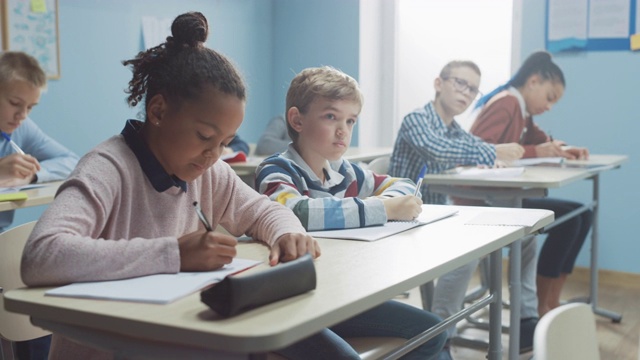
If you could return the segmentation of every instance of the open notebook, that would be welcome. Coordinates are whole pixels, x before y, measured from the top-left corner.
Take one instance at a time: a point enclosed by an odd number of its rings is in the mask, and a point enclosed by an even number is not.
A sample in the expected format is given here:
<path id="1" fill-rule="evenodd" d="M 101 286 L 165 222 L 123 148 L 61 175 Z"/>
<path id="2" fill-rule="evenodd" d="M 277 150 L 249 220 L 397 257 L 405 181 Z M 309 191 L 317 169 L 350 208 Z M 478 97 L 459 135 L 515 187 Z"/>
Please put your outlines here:
<path id="1" fill-rule="evenodd" d="M 226 265 L 219 270 L 207 272 L 182 272 L 174 274 L 158 274 L 120 280 L 76 283 L 56 288 L 46 291 L 45 295 L 52 296 L 71 297 L 125 301 L 166 304 L 200 290 L 207 286 L 220 281 L 227 275 L 234 274 L 257 265 L 261 261 L 234 258 L 231 264 Z"/>
<path id="2" fill-rule="evenodd" d="M 413 228 L 431 223 L 456 214 L 458 210 L 440 206 L 438 207 L 424 207 L 422 212 L 416 221 L 390 221 L 380 226 L 373 226 L 362 228 L 357 228 L 337 230 L 315 231 L 307 233 L 314 237 L 351 240 L 372 241 L 378 240 Z"/>

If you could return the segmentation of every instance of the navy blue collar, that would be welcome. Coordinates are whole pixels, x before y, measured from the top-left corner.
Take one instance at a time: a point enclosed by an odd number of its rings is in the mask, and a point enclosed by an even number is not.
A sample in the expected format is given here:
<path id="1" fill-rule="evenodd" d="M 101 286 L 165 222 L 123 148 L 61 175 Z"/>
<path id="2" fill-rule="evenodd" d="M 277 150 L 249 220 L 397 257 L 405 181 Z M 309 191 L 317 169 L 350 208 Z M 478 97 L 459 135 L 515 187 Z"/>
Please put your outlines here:
<path id="1" fill-rule="evenodd" d="M 135 155 L 143 171 L 156 191 L 163 192 L 174 186 L 179 187 L 185 192 L 187 191 L 187 183 L 174 175 L 169 175 L 148 147 L 141 135 L 140 132 L 144 123 L 138 120 L 127 120 L 124 128 L 121 133 L 128 145 Z"/>

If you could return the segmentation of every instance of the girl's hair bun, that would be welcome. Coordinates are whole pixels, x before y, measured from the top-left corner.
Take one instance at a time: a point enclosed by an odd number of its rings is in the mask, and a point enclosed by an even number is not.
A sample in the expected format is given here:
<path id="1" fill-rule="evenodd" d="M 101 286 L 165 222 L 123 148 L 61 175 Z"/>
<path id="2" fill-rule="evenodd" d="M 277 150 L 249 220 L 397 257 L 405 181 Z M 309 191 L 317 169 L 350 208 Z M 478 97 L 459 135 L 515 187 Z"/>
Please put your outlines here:
<path id="1" fill-rule="evenodd" d="M 178 16 L 173 22 L 171 29 L 174 41 L 176 45 L 181 45 L 183 44 L 194 47 L 200 45 L 205 42 L 208 36 L 208 24 L 207 20 L 203 14 L 199 12 L 189 12 Z"/>

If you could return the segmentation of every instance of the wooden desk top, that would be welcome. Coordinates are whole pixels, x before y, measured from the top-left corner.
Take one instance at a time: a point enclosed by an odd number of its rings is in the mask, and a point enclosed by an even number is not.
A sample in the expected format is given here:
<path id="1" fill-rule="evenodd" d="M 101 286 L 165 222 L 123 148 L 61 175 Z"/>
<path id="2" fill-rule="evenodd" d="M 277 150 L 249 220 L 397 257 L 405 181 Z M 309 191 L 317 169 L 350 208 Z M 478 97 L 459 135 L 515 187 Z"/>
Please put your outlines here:
<path id="1" fill-rule="evenodd" d="M 458 215 L 373 242 L 319 239 L 323 255 L 315 261 L 318 280 L 317 287 L 314 291 L 258 308 L 228 319 L 221 319 L 200 301 L 198 292 L 168 305 L 158 305 L 100 300 L 76 299 L 44 296 L 45 288 L 19 289 L 5 293 L 5 306 L 8 310 L 28 314 L 33 317 L 83 328 L 87 327 L 134 338 L 144 341 L 155 341 L 193 347 L 246 353 L 268 351 L 286 346 L 392 298 L 396 295 L 425 283 L 468 262 L 499 249 L 526 235 L 523 227 L 466 225 L 467 220 L 488 208 L 478 207 L 459 207 Z M 264 245 L 253 243 L 238 245 L 238 257 L 267 260 L 268 250 Z M 550 210 L 532 230 L 548 225 L 554 218 Z M 247 272 L 258 271 L 268 266 L 264 264 Z M 509 209 L 509 211 L 531 211 L 524 209 Z"/>
<path id="2" fill-rule="evenodd" d="M 45 205 L 52 202 L 57 191 L 62 182 L 62 181 L 43 184 L 45 186 L 27 190 L 23 190 L 28 196 L 27 200 L 17 201 L 6 201 L 0 202 L 0 211 L 12 210 L 34 206 Z"/>
<path id="3" fill-rule="evenodd" d="M 490 178 L 479 176 L 462 176 L 454 174 L 427 174 L 424 178 L 424 182 L 430 185 L 495 187 L 526 188 L 558 188 L 570 183 L 590 177 L 597 173 L 618 167 L 623 163 L 627 161 L 628 157 L 624 155 L 591 155 L 589 160 L 568 160 L 565 164 L 574 165 L 601 165 L 601 166 L 590 168 L 526 166 L 523 174 L 511 177 L 498 177 Z"/>
<path id="4" fill-rule="evenodd" d="M 353 162 L 368 161 L 384 156 L 390 156 L 393 150 L 391 147 L 369 148 L 350 147 L 347 150 L 344 157 L 348 160 Z M 246 162 L 238 162 L 229 164 L 236 172 L 244 174 L 252 173 L 253 174 L 259 165 L 267 156 L 249 156 Z"/>

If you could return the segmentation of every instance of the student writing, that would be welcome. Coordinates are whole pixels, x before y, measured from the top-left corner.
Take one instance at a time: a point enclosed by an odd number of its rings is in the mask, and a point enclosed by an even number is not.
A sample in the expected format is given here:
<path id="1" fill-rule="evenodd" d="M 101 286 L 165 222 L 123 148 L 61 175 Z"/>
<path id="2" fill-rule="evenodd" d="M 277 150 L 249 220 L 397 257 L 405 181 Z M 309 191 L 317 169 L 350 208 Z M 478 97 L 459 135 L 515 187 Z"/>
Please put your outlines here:
<path id="1" fill-rule="evenodd" d="M 438 174 L 461 165 L 477 165 L 494 166 L 497 160 L 509 161 L 520 158 L 524 152 L 523 147 L 515 142 L 499 145 L 490 144 L 462 129 L 454 118 L 466 110 L 479 93 L 481 73 L 477 65 L 470 61 L 452 61 L 445 65 L 434 82 L 436 93 L 435 99 L 406 115 L 403 120 L 396 140 L 390 162 L 389 173 L 394 176 L 416 177 L 424 163 L 428 174 Z M 535 288 L 535 265 L 536 253 L 535 240 L 524 241 L 522 247 L 522 275 L 521 332 L 520 343 L 522 351 L 531 349 L 533 341 L 533 334 L 537 320 L 537 306 Z M 433 312 L 442 317 L 448 317 L 461 309 L 470 280 L 478 264 L 478 259 L 448 273 L 438 279 L 434 293 Z M 445 204 L 449 202 L 446 196 L 429 192 L 428 185 L 423 185 L 423 201 L 433 204 Z M 455 333 L 455 327 L 451 327 L 449 333 L 452 338 Z M 451 358 L 449 353 L 441 359 Z"/>
<path id="2" fill-rule="evenodd" d="M 268 157 L 256 170 L 256 187 L 260 192 L 291 209 L 308 230 L 318 230 L 352 228 L 386 223 L 387 219 L 412 220 L 421 212 L 421 200 L 413 195 L 415 187 L 410 180 L 375 174 L 345 160 L 343 156 L 350 143 L 352 132 L 363 104 L 363 98 L 357 83 L 353 78 L 332 67 L 307 68 L 295 76 L 290 85 L 286 98 L 286 114 L 287 126 L 292 142 L 284 153 Z M 330 359 L 359 358 L 357 353 L 341 338 L 347 336 L 373 336 L 410 338 L 438 323 L 440 319 L 434 315 L 420 309 L 395 301 L 389 301 L 338 325 L 325 330 L 309 339 L 318 343 L 330 344 L 324 349 L 311 352 L 301 347 L 294 347 L 283 353 L 286 357 L 310 359 Z M 406 355 L 405 359 L 432 359 L 439 354 L 446 338 L 443 333 Z"/>
<path id="3" fill-rule="evenodd" d="M 134 72 L 127 91 L 129 105 L 144 104 L 145 121 L 127 120 L 121 134 L 111 137 L 85 155 L 69 178 L 61 187 L 55 200 L 38 221 L 25 247 L 22 262 L 22 279 L 28 286 L 57 285 L 74 282 L 120 279 L 153 274 L 212 270 L 229 263 L 236 254 L 237 238 L 205 230 L 194 212 L 193 204 L 196 200 L 214 228 L 220 225 L 235 236 L 246 234 L 264 242 L 271 247 L 269 260 L 271 264 L 294 259 L 307 253 L 317 257 L 320 251 L 314 239 L 307 235 L 297 218 L 287 209 L 258 194 L 240 180 L 226 163 L 218 160 L 224 148 L 234 137 L 243 120 L 246 95 L 245 85 L 237 70 L 226 57 L 204 46 L 208 31 L 208 22 L 202 14 L 194 12 L 177 16 L 172 25 L 172 35 L 161 45 L 140 53 L 133 59 L 122 62 Z M 54 333 L 51 359 L 81 358 L 86 359 L 113 358 L 112 354 L 74 342 Z"/>
<path id="4" fill-rule="evenodd" d="M 564 141 L 554 140 L 536 125 L 532 117 L 550 110 L 563 96 L 565 88 L 565 80 L 563 72 L 553 61 L 549 53 L 541 51 L 531 54 L 525 61 L 511 80 L 479 100 L 477 105 L 483 108 L 469 131 L 490 143 L 519 142 L 525 149 L 524 157 L 562 157 L 570 159 L 587 159 L 589 154 L 587 149 L 579 147 L 563 148 Z M 560 305 L 561 290 L 568 276 L 572 271 L 577 257 L 591 227 L 593 213 L 588 210 L 550 229 L 539 256 L 537 268 L 537 280 L 538 306 L 540 316 Z M 523 207 L 553 210 L 557 219 L 583 205 L 572 201 L 550 198 L 532 199 L 523 199 Z"/>
<path id="5" fill-rule="evenodd" d="M 28 117 L 29 113 L 39 102 L 42 90 L 46 87 L 46 76 L 36 59 L 29 55 L 21 52 L 6 51 L 0 54 L 0 130 L 3 135 L 0 139 L 0 187 L 7 187 L 60 180 L 66 178 L 75 166 L 78 160 L 78 156 L 44 133 L 33 120 Z M 14 211 L 0 212 L 0 232 L 13 222 Z M 15 146 L 22 150 L 23 154 L 16 150 Z"/>
<path id="6" fill-rule="evenodd" d="M 4 51 L 0 55 L 0 130 L 2 134 L 0 141 L 0 187 L 7 187 L 61 180 L 67 177 L 77 164 L 78 156 L 44 133 L 28 115 L 39 102 L 42 92 L 46 87 L 46 75 L 35 58 L 23 52 Z M 18 358 L 47 359 L 50 345 L 50 336 L 15 344 Z M 15 211 L 2 211 L 0 215 L 0 233 L 12 224 Z"/>

